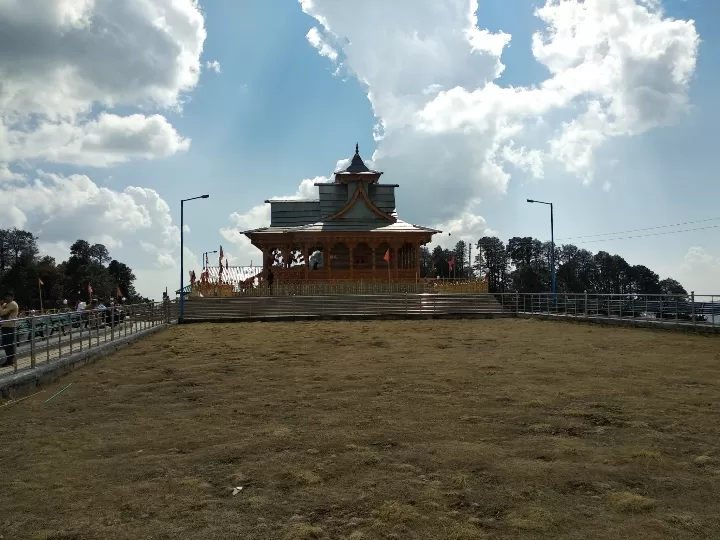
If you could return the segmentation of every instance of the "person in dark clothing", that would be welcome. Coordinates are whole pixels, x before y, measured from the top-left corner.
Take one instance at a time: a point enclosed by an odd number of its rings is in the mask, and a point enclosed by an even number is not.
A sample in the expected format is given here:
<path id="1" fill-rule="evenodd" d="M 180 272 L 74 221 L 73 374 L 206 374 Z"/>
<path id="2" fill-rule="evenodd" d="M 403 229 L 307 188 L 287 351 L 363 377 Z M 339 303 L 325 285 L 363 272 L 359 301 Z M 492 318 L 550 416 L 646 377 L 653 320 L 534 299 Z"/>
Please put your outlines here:
<path id="1" fill-rule="evenodd" d="M 0 305 L 0 338 L 1 344 L 6 356 L 5 362 L 0 367 L 13 366 L 16 354 L 16 321 L 19 310 L 18 304 L 14 300 L 14 292 L 8 291 L 5 295 L 4 301 Z"/>

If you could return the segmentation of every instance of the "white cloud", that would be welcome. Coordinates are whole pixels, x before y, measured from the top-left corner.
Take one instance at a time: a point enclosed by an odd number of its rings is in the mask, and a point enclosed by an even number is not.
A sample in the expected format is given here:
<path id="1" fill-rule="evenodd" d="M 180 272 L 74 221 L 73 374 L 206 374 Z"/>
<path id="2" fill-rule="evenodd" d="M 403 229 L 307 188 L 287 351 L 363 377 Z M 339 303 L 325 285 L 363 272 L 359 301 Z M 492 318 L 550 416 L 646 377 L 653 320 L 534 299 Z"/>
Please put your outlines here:
<path id="1" fill-rule="evenodd" d="M 38 236 L 41 250 L 62 261 L 67 258 L 70 244 L 78 238 L 105 244 L 113 255 L 131 266 L 138 277 L 138 292 L 157 299 L 164 288 L 178 283 L 179 227 L 173 223 L 168 206 L 156 191 L 134 185 L 118 190 L 102 187 L 85 174 L 62 175 L 49 172 L 56 163 L 95 167 L 108 167 L 131 160 L 166 157 L 187 150 L 191 141 L 179 134 L 164 115 L 181 109 L 187 94 L 197 86 L 201 69 L 200 59 L 206 34 L 203 16 L 197 0 L 136 0 L 120 2 L 113 0 L 0 0 L 0 153 L 0 199 L 3 205 L 0 227 L 22 227 Z M 197 268 L 197 258 L 186 248 L 186 263 Z M 43 170 L 23 175 L 19 171 L 31 170 L 34 162 L 42 163 Z"/>
<path id="2" fill-rule="evenodd" d="M 473 215 L 482 198 L 505 193 L 512 174 L 529 175 L 540 180 L 549 161 L 558 161 L 569 173 L 587 183 L 593 180 L 598 148 L 612 137 L 637 135 L 673 121 L 686 109 L 689 82 L 694 72 L 699 39 L 693 22 L 665 18 L 658 2 L 641 0 L 549 0 L 535 12 L 545 29 L 533 37 L 532 53 L 537 61 L 547 67 L 550 76 L 532 87 L 503 87 L 501 55 L 511 36 L 484 30 L 475 17 L 478 0 L 367 0 L 359 11 L 351 0 L 298 0 L 303 10 L 319 23 L 308 34 L 308 40 L 324 56 L 341 65 L 364 85 L 378 123 L 375 134 L 379 145 L 373 158 L 389 178 L 411 178 L 415 188 L 406 202 L 420 214 L 447 223 L 459 215 Z M 337 56 L 322 51 L 326 44 Z M 609 190 L 609 182 L 605 178 L 602 187 Z"/>
<path id="3" fill-rule="evenodd" d="M 702 295 L 715 294 L 715 300 L 720 302 L 720 252 L 717 247 L 713 250 L 698 246 L 694 246 L 689 248 L 681 260 L 667 260 L 656 269 L 662 278 L 668 276 L 677 280 L 685 287 L 688 292 L 695 291 L 696 295 Z M 705 298 L 698 298 L 702 300 L 710 300 Z"/>
<path id="4" fill-rule="evenodd" d="M 319 30 L 315 26 L 307 32 L 306 38 L 311 45 L 316 49 L 321 56 L 325 56 L 335 63 L 338 57 L 337 51 L 329 44 L 325 41 Z"/>
<path id="5" fill-rule="evenodd" d="M 191 140 L 181 137 L 163 116 L 157 114 L 150 116 L 135 114 L 123 117 L 102 112 L 97 118 L 82 123 L 68 122 L 47 122 L 30 132 L 11 130 L 7 152 L 10 161 L 39 159 L 56 163 L 64 163 L 97 167 L 106 167 L 136 159 L 150 159 L 169 156 L 189 148 Z"/>
<path id="6" fill-rule="evenodd" d="M 17 159 L 29 159 L 85 165 L 106 166 L 136 157 L 149 158 L 167 156 L 186 149 L 189 141 L 179 136 L 163 116 L 136 114 L 126 117 L 97 111 L 121 106 L 140 107 L 144 109 L 177 109 L 182 105 L 183 95 L 197 86 L 200 70 L 200 59 L 206 34 L 203 17 L 196 0 L 135 0 L 131 2 L 116 2 L 112 0 L 5 0 L 0 6 L 0 81 L 0 168 Z"/>
<path id="7" fill-rule="evenodd" d="M 221 73 L 221 66 L 219 62 L 220 61 L 214 60 L 212 61 L 207 61 L 205 65 L 205 68 L 218 74 Z"/>

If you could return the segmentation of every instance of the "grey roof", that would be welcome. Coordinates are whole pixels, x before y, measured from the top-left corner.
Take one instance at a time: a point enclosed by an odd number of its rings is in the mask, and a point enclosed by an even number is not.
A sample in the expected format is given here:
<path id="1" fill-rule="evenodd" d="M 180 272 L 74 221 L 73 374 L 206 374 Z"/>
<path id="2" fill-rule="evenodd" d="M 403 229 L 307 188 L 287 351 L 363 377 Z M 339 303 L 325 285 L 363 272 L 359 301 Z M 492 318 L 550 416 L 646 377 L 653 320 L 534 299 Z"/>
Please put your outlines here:
<path id="1" fill-rule="evenodd" d="M 363 232 L 386 233 L 427 232 L 434 233 L 440 233 L 441 231 L 426 227 L 411 224 L 398 219 L 398 220 L 392 223 L 386 222 L 376 222 L 340 220 L 336 221 L 322 221 L 307 225 L 296 227 L 268 227 L 260 228 L 244 232 L 247 233 L 261 232 L 272 233 L 299 232 Z"/>
<path id="2" fill-rule="evenodd" d="M 272 204 L 279 203 L 316 203 L 321 201 L 318 199 L 270 199 L 263 201 L 266 203 L 274 203 Z M 317 185 L 319 184 L 314 184 Z"/>
<path id="3" fill-rule="evenodd" d="M 359 146 L 356 142 L 356 147 L 354 156 L 353 156 L 350 164 L 345 170 L 336 172 L 335 174 L 370 174 L 374 175 L 383 174 L 378 171 L 371 170 L 367 167 L 362 159 L 359 154 Z"/>

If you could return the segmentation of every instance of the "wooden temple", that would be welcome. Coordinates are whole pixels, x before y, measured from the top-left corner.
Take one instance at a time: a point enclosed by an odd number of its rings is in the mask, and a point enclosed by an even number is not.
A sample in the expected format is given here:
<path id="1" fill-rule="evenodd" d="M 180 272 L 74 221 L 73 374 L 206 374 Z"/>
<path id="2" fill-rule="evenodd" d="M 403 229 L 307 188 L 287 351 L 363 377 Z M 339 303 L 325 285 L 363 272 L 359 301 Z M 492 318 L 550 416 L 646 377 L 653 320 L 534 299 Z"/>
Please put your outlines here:
<path id="1" fill-rule="evenodd" d="M 263 276 L 281 282 L 334 281 L 338 280 L 407 282 L 419 279 L 420 259 L 420 246 L 430 242 L 433 234 L 441 232 L 430 228 L 410 224 L 399 219 L 396 212 L 395 189 L 399 185 L 379 183 L 382 172 L 369 169 L 362 160 L 357 146 L 349 167 L 334 173 L 334 182 L 315 184 L 319 191 L 319 200 L 268 200 L 271 207 L 271 221 L 269 226 L 244 232 L 254 246 L 263 252 Z"/>

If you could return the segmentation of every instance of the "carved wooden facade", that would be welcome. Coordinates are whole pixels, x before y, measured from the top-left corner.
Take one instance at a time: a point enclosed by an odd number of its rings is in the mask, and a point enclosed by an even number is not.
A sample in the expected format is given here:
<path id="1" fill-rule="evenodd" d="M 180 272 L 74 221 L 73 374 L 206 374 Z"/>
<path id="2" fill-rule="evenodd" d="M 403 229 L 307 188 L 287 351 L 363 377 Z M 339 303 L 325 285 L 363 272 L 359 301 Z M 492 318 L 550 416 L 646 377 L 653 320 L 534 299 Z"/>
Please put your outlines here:
<path id="1" fill-rule="evenodd" d="M 413 281 L 419 278 L 420 247 L 431 241 L 432 235 L 441 231 L 407 223 L 397 218 L 395 206 L 395 184 L 379 184 L 381 172 L 370 170 L 361 159 L 357 147 L 349 168 L 335 173 L 334 183 L 317 183 L 320 200 L 271 200 L 271 226 L 244 232 L 253 244 L 263 252 L 264 267 L 263 276 L 267 277 L 272 270 L 274 279 L 285 282 L 350 280 L 355 281 Z"/>

